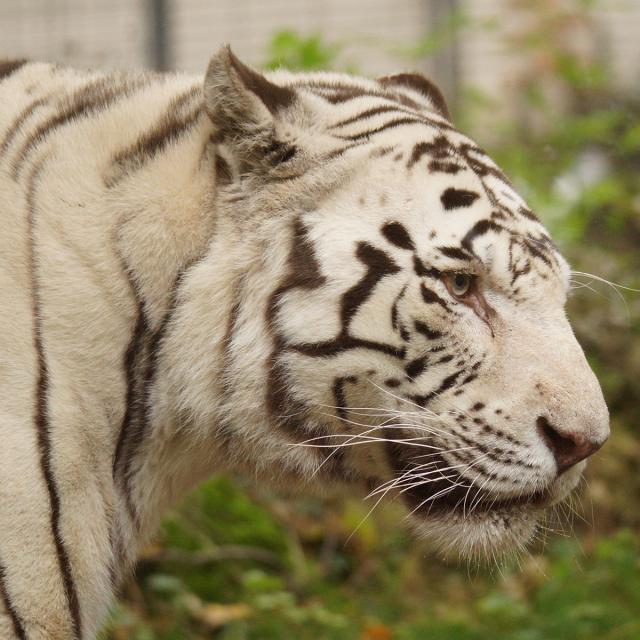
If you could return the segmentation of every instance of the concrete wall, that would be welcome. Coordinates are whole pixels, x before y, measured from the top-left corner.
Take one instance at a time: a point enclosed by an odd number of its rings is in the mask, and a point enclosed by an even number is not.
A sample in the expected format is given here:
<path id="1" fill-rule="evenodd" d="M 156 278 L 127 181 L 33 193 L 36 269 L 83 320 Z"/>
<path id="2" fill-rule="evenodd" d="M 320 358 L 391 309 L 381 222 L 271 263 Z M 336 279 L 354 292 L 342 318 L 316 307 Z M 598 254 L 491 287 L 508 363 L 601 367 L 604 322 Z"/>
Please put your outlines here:
<path id="1" fill-rule="evenodd" d="M 454 0 L 168 0 L 168 55 L 171 67 L 198 73 L 203 71 L 212 52 L 224 42 L 230 42 L 241 57 L 257 65 L 266 59 L 267 46 L 275 30 L 289 27 L 302 33 L 320 32 L 330 42 L 349 42 L 340 62 L 354 64 L 362 72 L 375 75 L 401 69 L 414 68 L 429 72 L 452 92 L 449 75 L 453 67 L 442 63 L 442 56 L 434 61 L 404 58 L 394 54 L 428 32 L 431 18 L 436 14 L 442 15 L 442 5 L 456 4 Z M 0 0 L 0 56 L 23 56 L 85 66 L 143 68 L 151 63 L 149 8 L 152 0 Z M 489 95 L 505 97 L 523 62 L 506 41 L 523 28 L 511 9 L 515 0 L 457 0 L 457 4 L 471 16 L 472 26 L 462 31 L 458 40 L 456 60 L 457 84 L 478 86 Z M 602 0 L 594 16 L 596 38 L 585 45 L 593 47 L 610 62 L 615 81 L 627 90 L 640 94 L 640 0 Z M 542 0 L 546 3 L 562 4 L 562 0 Z"/>

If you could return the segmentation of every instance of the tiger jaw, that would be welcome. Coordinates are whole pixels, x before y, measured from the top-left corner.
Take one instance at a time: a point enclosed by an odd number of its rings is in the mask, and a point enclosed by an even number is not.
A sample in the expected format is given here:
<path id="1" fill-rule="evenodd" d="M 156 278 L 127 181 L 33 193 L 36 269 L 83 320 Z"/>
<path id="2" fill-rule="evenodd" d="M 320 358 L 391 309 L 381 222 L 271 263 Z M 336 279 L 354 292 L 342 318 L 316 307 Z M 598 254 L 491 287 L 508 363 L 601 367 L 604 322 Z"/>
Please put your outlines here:
<path id="1" fill-rule="evenodd" d="M 487 493 L 481 497 L 458 500 L 434 500 L 429 508 L 426 504 L 411 505 L 418 496 L 406 497 L 410 512 L 410 523 L 417 534 L 432 543 L 438 551 L 445 555 L 452 553 L 460 557 L 476 560 L 489 559 L 507 555 L 527 545 L 535 535 L 539 521 L 544 517 L 546 510 L 564 501 L 576 487 L 586 464 L 582 462 L 558 478 L 545 490 L 527 494 L 504 497 Z"/>

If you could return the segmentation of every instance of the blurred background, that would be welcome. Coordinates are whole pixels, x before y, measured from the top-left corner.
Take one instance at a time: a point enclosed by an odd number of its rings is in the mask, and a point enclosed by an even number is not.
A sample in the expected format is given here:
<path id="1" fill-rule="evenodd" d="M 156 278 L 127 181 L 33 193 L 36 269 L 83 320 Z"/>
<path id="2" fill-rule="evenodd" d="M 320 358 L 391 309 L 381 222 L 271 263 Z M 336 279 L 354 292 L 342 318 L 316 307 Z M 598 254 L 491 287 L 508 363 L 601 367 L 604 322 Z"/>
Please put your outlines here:
<path id="1" fill-rule="evenodd" d="M 551 516 L 528 554 L 502 566 L 471 567 L 441 560 L 406 531 L 400 506 L 388 503 L 367 516 L 372 505 L 338 496 L 302 499 L 276 495 L 236 478 L 214 478 L 167 517 L 156 541 L 145 550 L 135 578 L 125 586 L 102 640 L 280 639 L 393 640 L 640 640 L 640 291 L 640 255 L 640 0 L 205 0 L 1 0 L 0 5 L 0 57 L 19 55 L 87 67 L 155 68 L 203 73 L 212 52 L 227 41 L 246 62 L 265 68 L 345 70 L 374 76 L 412 68 L 431 75 L 442 87 L 455 114 L 454 121 L 489 150 L 551 230 L 576 271 L 569 310 L 576 332 L 603 384 L 612 415 L 612 439 L 590 465 L 585 482 L 573 502 Z"/>

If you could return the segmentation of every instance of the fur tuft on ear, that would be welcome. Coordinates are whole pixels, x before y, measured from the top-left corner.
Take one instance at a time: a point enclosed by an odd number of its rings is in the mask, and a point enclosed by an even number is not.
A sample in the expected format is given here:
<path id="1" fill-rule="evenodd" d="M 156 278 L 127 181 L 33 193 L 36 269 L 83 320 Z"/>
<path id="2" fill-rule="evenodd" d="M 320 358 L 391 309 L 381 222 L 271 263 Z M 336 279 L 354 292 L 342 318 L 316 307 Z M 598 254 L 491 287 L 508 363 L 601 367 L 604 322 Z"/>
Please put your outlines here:
<path id="1" fill-rule="evenodd" d="M 401 73 L 399 74 L 379 78 L 378 81 L 383 87 L 388 88 L 395 87 L 409 89 L 420 94 L 428 99 L 436 112 L 451 122 L 451 116 L 445 99 L 442 93 L 435 83 L 421 74 L 417 73 Z"/>
<path id="2" fill-rule="evenodd" d="M 289 107 L 294 103 L 296 95 L 293 90 L 272 83 L 259 73 L 245 65 L 233 54 L 230 47 L 226 44 L 214 55 L 209 64 L 204 83 L 205 105 L 210 117 L 223 133 L 240 134 L 245 131 L 268 125 L 279 112 Z"/>
<path id="3" fill-rule="evenodd" d="M 277 119 L 296 102 L 296 94 L 292 89 L 274 84 L 261 74 L 243 64 L 233 53 L 228 45 L 221 48 L 210 61 L 204 83 L 205 108 L 217 130 L 214 136 L 216 142 L 224 141 L 239 163 L 240 171 L 253 170 L 262 167 L 270 167 L 291 157 L 294 152 L 285 144 L 276 138 Z"/>

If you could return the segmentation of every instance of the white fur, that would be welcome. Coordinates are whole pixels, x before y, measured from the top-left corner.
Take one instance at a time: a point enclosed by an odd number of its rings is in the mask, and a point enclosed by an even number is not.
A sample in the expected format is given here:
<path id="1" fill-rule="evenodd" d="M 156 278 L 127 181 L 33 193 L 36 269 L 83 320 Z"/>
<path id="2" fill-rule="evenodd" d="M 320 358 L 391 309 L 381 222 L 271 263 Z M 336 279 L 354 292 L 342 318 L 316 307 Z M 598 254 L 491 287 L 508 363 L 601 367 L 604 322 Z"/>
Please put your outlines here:
<path id="1" fill-rule="evenodd" d="M 174 97 L 199 84 L 199 79 L 181 76 L 118 77 L 112 83 L 132 82 L 138 88 L 102 109 L 76 118 L 27 146 L 31 134 L 72 100 L 73 92 L 106 76 L 29 64 L 0 83 L 0 144 L 24 110 L 41 98 L 0 157 L 0 288 L 4 300 L 0 317 L 0 559 L 10 597 L 29 639 L 74 637 L 51 528 L 51 501 L 43 476 L 35 422 L 38 363 L 34 340 L 32 255 L 35 259 L 35 288 L 48 381 L 46 401 L 52 468 L 60 500 L 59 526 L 80 605 L 82 638 L 94 638 L 114 593 L 113 575 L 122 580 L 167 508 L 214 471 L 241 470 L 269 482 L 321 487 L 326 481 L 323 449 L 309 446 L 364 442 L 360 432 L 383 438 L 379 424 L 387 418 L 437 448 L 460 448 L 455 411 L 466 413 L 477 401 L 502 411 L 499 428 L 522 443 L 516 454 L 536 467 L 529 473 L 495 462 L 492 467 L 512 480 L 485 481 L 485 490 L 501 498 L 548 488 L 559 499 L 575 486 L 582 464 L 556 481 L 554 459 L 535 428 L 535 418 L 545 412 L 562 429 L 601 441 L 607 437 L 607 416 L 601 393 L 565 318 L 566 265 L 556 253 L 552 267 L 540 266 L 521 278 L 522 302 L 509 299 L 508 243 L 500 234 L 485 234 L 473 248 L 482 261 L 486 300 L 496 311 L 491 332 L 472 310 L 451 300 L 442 282 L 430 283 L 457 314 L 424 303 L 410 253 L 386 242 L 379 231 L 390 220 L 400 221 L 409 232 L 422 261 L 443 271 L 460 268 L 434 247 L 458 245 L 472 224 L 489 216 L 492 206 L 484 195 L 465 211 L 444 212 L 439 195 L 448 187 L 483 192 L 487 184 L 507 210 L 525 205 L 506 183 L 490 175 L 483 181 L 469 167 L 454 175 L 406 167 L 416 140 L 433 141 L 449 124 L 424 95 L 400 86 L 393 98 L 364 96 L 333 105 L 301 84 L 307 77 L 278 71 L 270 81 L 294 88 L 296 102 L 275 115 L 245 84 L 224 50 L 213 61 L 204 84 L 205 109 L 188 129 L 139 166 L 120 168 L 112 159 L 160 122 Z M 292 407 L 304 406 L 296 441 L 266 408 L 265 391 L 276 331 L 289 345 L 330 341 L 340 330 L 340 298 L 365 276 L 367 269 L 354 255 L 358 242 L 383 249 L 402 270 L 379 281 L 351 320 L 350 332 L 360 339 L 407 347 L 407 361 L 424 353 L 430 343 L 416 336 L 405 346 L 390 324 L 390 307 L 402 286 L 407 290 L 397 309 L 403 323 L 422 318 L 431 328 L 449 332 L 454 361 L 429 368 L 413 381 L 405 380 L 404 362 L 381 352 L 356 347 L 323 359 L 288 349 L 279 354 Z M 135 524 L 112 468 L 126 409 L 127 385 L 125 358 L 136 324 L 141 299 L 150 336 L 167 323 L 156 350 L 143 440 L 131 457 L 130 498 L 139 513 Z M 525 543 L 536 521 L 535 511 L 520 506 L 495 525 L 497 515 L 442 513 L 415 518 L 416 527 L 442 545 L 472 553 Z M 388 112 L 335 130 L 335 123 L 382 104 L 392 104 L 400 95 L 412 100 L 433 123 L 390 128 L 326 163 L 321 157 L 346 143 L 339 139 L 388 122 Z M 301 220 L 324 282 L 315 288 L 293 287 L 278 299 L 271 327 L 265 318 L 275 290 L 288 277 L 294 219 Z M 381 482 L 395 478 L 382 442 L 367 442 L 343 448 L 351 489 L 359 491 L 373 478 Z M 428 393 L 463 360 L 481 357 L 483 366 L 460 400 L 445 392 L 423 410 L 400 395 Z M 292 162 L 270 167 L 259 151 L 274 137 L 299 148 Z M 334 74 L 314 74 L 313 81 L 381 92 L 378 82 Z M 339 376 L 354 376 L 343 389 L 350 411 L 347 422 L 336 417 L 332 383 Z M 463 433 L 485 447 L 505 446 L 498 436 L 482 434 L 470 419 Z M 517 217 L 513 233 L 543 233 L 540 223 Z M 234 180 L 228 185 L 215 171 L 215 153 L 226 160 Z M 8 611 L 0 615 L 0 637 L 13 637 L 13 623 Z M 456 145 L 471 141 L 446 128 L 446 136 Z M 384 388 L 389 377 L 403 379 L 401 390 Z M 209 138 L 227 125 L 229 130 L 221 143 Z M 372 151 L 389 146 L 395 150 L 378 158 Z M 143 380 L 147 362 L 140 360 L 137 380 Z M 288 172 L 302 174 L 298 180 L 282 181 Z M 16 177 L 20 151 L 28 150 Z"/>

